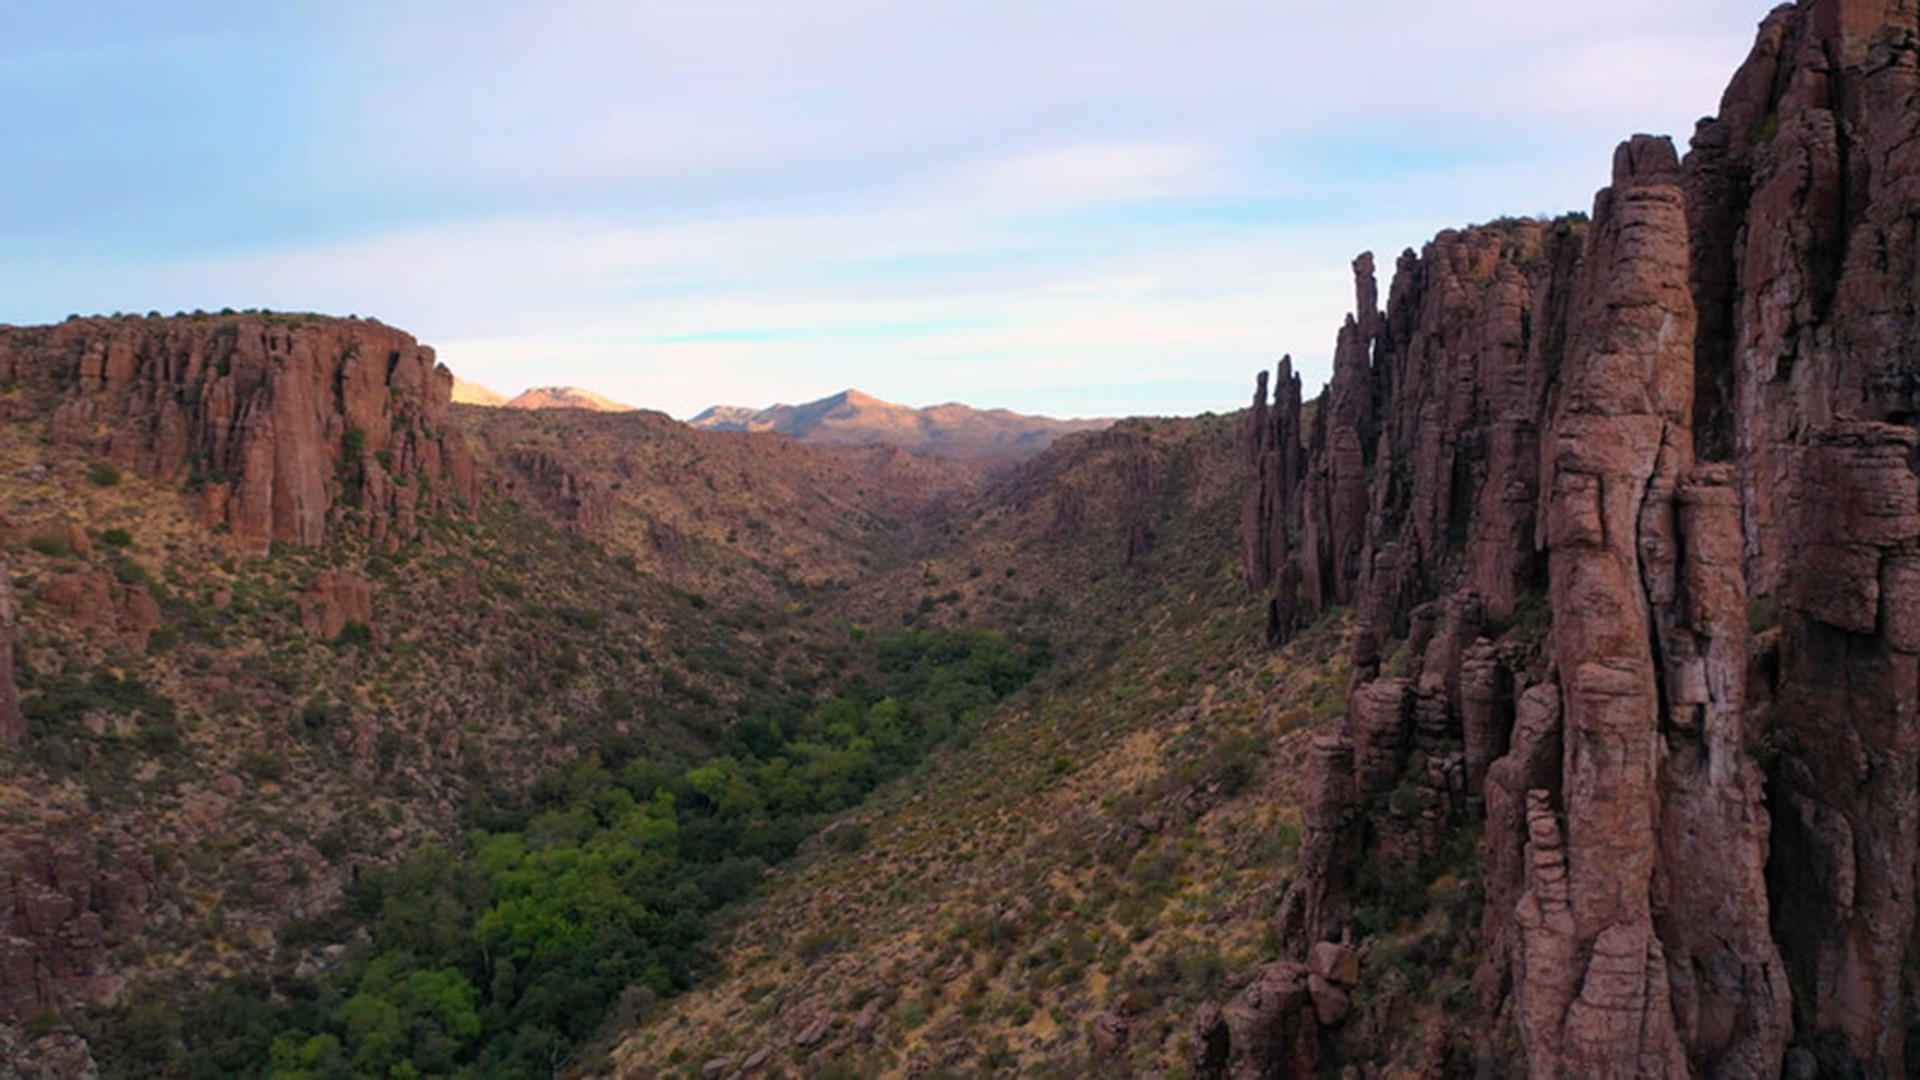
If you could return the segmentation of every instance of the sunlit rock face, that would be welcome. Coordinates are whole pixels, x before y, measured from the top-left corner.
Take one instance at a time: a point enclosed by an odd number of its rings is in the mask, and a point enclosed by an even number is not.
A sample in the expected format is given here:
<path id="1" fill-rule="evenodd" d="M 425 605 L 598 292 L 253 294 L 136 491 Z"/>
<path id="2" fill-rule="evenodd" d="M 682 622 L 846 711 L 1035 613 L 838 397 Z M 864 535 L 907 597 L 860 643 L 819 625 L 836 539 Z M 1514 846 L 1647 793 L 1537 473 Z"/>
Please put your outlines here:
<path id="1" fill-rule="evenodd" d="M 62 388 L 50 422 L 54 440 L 91 447 L 108 460 L 150 478 L 190 485 L 199 492 L 201 518 L 209 525 L 224 526 L 237 550 L 263 554 L 273 541 L 315 546 L 353 510 L 354 526 L 387 547 L 418 535 L 422 515 L 471 502 L 477 488 L 471 457 L 448 413 L 454 377 L 409 334 L 376 323 L 315 317 L 250 315 L 75 320 L 51 327 L 0 328 L 0 386 L 55 384 Z"/>

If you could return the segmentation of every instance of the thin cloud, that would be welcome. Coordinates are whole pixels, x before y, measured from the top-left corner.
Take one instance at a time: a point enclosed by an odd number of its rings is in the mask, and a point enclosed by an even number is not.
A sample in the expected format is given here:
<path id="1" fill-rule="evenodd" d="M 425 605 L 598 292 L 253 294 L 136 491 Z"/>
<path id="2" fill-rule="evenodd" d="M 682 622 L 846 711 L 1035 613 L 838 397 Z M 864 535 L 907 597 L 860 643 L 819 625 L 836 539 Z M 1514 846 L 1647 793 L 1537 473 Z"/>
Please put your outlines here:
<path id="1" fill-rule="evenodd" d="M 563 380 L 685 415 L 715 401 L 801 400 L 849 385 L 917 404 L 991 392 L 1016 409 L 1065 413 L 1232 408 L 1244 397 L 1248 372 L 1291 350 L 1315 382 L 1352 293 L 1346 263 L 1361 248 L 1390 259 L 1442 228 L 1495 216 L 1583 208 L 1605 178 L 1613 140 L 1640 129 L 1688 134 L 1743 54 L 1765 5 L 1731 0 L 1540 4 L 1531 0 L 1388 0 L 1363 6 L 1284 0 L 1066 0 L 938 5 L 859 0 L 592 0 L 564 5 L 429 0 L 397 6 L 362 0 L 241 17 L 163 0 L 86 59 L 87 96 L 65 95 L 73 48 L 87 49 L 84 13 L 0 11 L 0 78 L 62 108 L 17 110 L 0 124 L 17 154 L 1 182 L 16 225 L 0 229 L 0 318 L 36 322 L 79 310 L 260 306 L 372 314 L 417 332 L 464 375 L 504 388 Z M 295 77 L 245 79 L 245 95 L 210 72 L 259 70 L 261 56 L 299 56 Z M 198 42 L 191 62 L 169 58 L 162 43 L 183 32 Z"/>

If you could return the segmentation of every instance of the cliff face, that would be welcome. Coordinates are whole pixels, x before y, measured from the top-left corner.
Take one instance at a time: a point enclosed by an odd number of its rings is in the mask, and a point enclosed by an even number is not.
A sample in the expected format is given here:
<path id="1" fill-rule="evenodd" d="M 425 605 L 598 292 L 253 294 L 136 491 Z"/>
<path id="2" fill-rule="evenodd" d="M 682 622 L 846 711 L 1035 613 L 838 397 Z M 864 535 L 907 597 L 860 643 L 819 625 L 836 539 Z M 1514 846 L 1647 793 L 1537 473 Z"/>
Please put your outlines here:
<path id="1" fill-rule="evenodd" d="M 1270 595 L 1268 637 L 1281 642 L 1334 604 L 1356 608 L 1355 684 L 1344 728 L 1317 745 L 1300 869 L 1282 914 L 1291 963 L 1356 932 L 1355 883 L 1411 873 L 1452 837 L 1479 828 L 1485 903 L 1474 988 L 1486 1026 L 1515 1036 L 1534 1075 L 1900 1075 L 1909 1007 L 1920 808 L 1920 479 L 1915 475 L 1920 407 L 1920 263 L 1919 16 L 1909 0 L 1806 0 L 1771 14 L 1715 119 L 1703 122 L 1683 165 L 1667 141 L 1639 136 L 1621 147 L 1590 222 L 1513 222 L 1449 233 L 1402 259 L 1382 313 L 1369 257 L 1356 262 L 1357 312 L 1340 334 L 1331 386 L 1308 407 L 1285 360 L 1271 401 L 1262 374 L 1251 420 L 1243 541 L 1249 582 Z M 1275 1067 L 1240 1054 L 1249 1075 Z"/>
<path id="2" fill-rule="evenodd" d="M 408 334 L 369 322 L 249 314 L 229 317 L 76 319 L 51 327 L 0 328 L 0 391 L 18 389 L 51 410 L 50 438 L 89 448 L 121 468 L 197 490 L 202 521 L 227 528 L 236 549 L 263 554 L 274 539 L 311 547 L 349 513 L 372 540 L 391 546 L 418 534 L 420 513 L 443 510 L 475 495 L 474 471 L 466 447 L 447 417 L 453 376 Z"/>

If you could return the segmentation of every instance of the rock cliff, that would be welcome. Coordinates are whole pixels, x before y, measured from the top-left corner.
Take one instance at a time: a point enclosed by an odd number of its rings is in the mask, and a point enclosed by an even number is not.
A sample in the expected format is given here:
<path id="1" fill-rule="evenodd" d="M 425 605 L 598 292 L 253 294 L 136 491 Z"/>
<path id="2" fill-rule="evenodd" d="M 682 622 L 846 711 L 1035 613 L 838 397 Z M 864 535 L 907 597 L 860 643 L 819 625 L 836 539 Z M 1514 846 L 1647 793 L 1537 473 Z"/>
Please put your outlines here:
<path id="1" fill-rule="evenodd" d="M 421 514 L 443 511 L 475 495 L 474 471 L 466 446 L 447 418 L 453 379 L 432 352 L 403 332 L 370 322 L 250 313 L 225 316 L 72 319 L 53 327 L 0 327 L 0 391 L 14 391 L 49 411 L 52 440 L 89 448 L 117 467 L 194 490 L 204 523 L 225 527 L 238 550 L 261 554 L 276 540 L 312 547 L 348 518 L 373 541 L 389 546 L 418 534 Z"/>
<path id="2" fill-rule="evenodd" d="M 1920 243 L 1920 20 L 1907 0 L 1802 0 L 1771 14 L 1715 117 L 1702 122 L 1683 163 L 1666 140 L 1638 136 L 1621 146 L 1590 220 L 1510 221 L 1449 233 L 1402 257 L 1382 312 L 1370 257 L 1356 262 L 1356 312 L 1340 332 L 1330 386 L 1304 407 L 1290 362 L 1259 380 L 1250 422 L 1243 539 L 1247 580 L 1269 598 L 1268 639 L 1280 643 L 1336 604 L 1355 609 L 1354 688 L 1343 728 L 1315 746 L 1301 865 L 1281 914 L 1288 962 L 1304 963 L 1317 943 L 1366 938 L 1355 895 L 1370 883 L 1418 878 L 1451 839 L 1478 834 L 1485 903 L 1474 986 L 1483 1024 L 1536 1076 L 1902 1075 L 1913 978 L 1920 763 L 1920 432 Z M 1281 1047 L 1232 1054 L 1246 1075 L 1272 1075 L 1342 1038 L 1337 1025 L 1297 1033 Z"/>

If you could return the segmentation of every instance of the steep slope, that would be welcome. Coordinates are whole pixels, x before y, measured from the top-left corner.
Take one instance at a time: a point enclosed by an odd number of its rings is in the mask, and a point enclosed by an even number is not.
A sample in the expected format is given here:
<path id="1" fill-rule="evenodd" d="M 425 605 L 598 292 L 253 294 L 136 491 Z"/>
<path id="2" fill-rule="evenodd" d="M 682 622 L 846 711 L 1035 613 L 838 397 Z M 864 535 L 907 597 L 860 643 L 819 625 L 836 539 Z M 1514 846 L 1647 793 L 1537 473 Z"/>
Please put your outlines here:
<path id="1" fill-rule="evenodd" d="M 1445 938 L 1454 971 L 1477 964 L 1469 1023 L 1493 1036 L 1474 1059 L 1410 1039 L 1427 1071 L 1523 1065 L 1536 1075 L 1899 1075 L 1913 1015 L 1920 647 L 1907 631 L 1920 549 L 1912 218 L 1920 75 L 1911 7 L 1860 0 L 1806 0 L 1770 15 L 1716 118 L 1703 123 L 1683 166 L 1666 141 L 1637 136 L 1616 154 L 1613 185 L 1596 199 L 1592 225 L 1524 223 L 1443 234 L 1421 254 L 1402 256 L 1385 312 L 1378 311 L 1370 259 L 1357 263 L 1357 311 L 1341 334 L 1333 382 L 1305 425 L 1297 381 L 1283 363 L 1271 404 L 1263 374 L 1252 414 L 1243 537 L 1247 578 L 1269 598 L 1268 637 L 1281 642 L 1323 610 L 1353 607 L 1355 687 L 1343 731 L 1316 744 L 1310 789 L 1320 793 L 1282 923 L 1286 954 L 1246 991 L 1274 1013 L 1272 1030 L 1311 1010 L 1318 995 L 1293 995 L 1277 1010 L 1269 987 L 1304 985 L 1324 943 L 1353 940 L 1369 953 L 1437 943 L 1431 920 L 1468 915 L 1418 898 L 1439 873 L 1471 872 L 1485 886 L 1478 934 Z M 1338 1024 L 1297 1024 L 1282 1043 L 1224 1044 L 1199 1072 L 1260 1075 L 1284 1062 L 1369 1057 L 1411 1017 L 1443 1015 L 1436 1002 L 1376 1006 Z M 1482 833 L 1480 860 L 1466 868 L 1433 861 L 1453 842 Z"/>
<path id="2" fill-rule="evenodd" d="M 688 421 L 692 426 L 713 430 L 780 432 L 805 442 L 850 445 L 892 445 L 922 453 L 986 462 L 1013 462 L 1031 458 L 1065 434 L 1108 427 L 1112 420 L 1062 420 L 1018 414 L 1004 409 L 981 410 L 954 403 L 916 409 L 883 401 L 852 389 L 801 406 L 777 405 L 758 411 L 732 406 L 714 406 Z"/>

